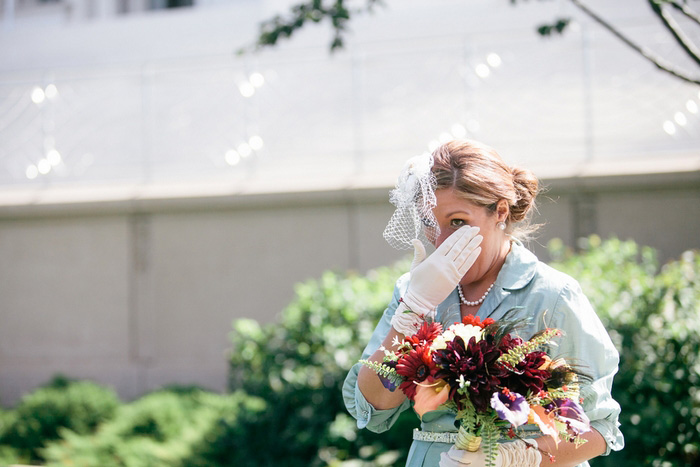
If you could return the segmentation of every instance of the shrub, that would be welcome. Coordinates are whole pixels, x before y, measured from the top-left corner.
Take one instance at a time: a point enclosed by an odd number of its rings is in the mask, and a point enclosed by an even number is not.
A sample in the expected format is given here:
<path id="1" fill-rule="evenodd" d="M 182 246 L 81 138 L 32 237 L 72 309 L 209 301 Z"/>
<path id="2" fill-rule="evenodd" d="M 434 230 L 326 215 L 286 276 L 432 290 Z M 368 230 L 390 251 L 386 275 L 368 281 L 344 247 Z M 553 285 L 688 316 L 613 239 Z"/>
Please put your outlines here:
<path id="1" fill-rule="evenodd" d="M 17 449 L 7 445 L 0 444 L 0 466 L 26 463 L 30 459 L 22 457 L 20 452 Z M 14 412 L 9 411 L 5 411 L 0 408 L 0 440 L 3 439 L 8 428 L 14 424 L 14 418 L 15 420 Z"/>
<path id="2" fill-rule="evenodd" d="M 408 265 L 372 271 L 365 277 L 327 273 L 318 281 L 311 281 L 299 286 L 295 300 L 283 313 L 281 323 L 263 326 L 249 319 L 234 322 L 230 385 L 263 396 L 270 404 L 263 417 L 253 422 L 253 430 L 275 433 L 285 465 L 337 465 L 353 459 L 353 465 L 399 465 L 405 458 L 415 417 L 408 412 L 390 432 L 377 435 L 358 429 L 342 404 L 340 389 L 345 374 L 358 357 L 390 296 L 394 280 Z M 579 252 L 564 248 L 561 242 L 550 242 L 552 265 L 578 279 L 621 353 L 620 369 L 615 381 L 613 395 L 622 405 L 621 422 L 627 445 L 625 450 L 591 461 L 594 466 L 691 465 L 698 462 L 700 422 L 700 365 L 696 362 L 700 349 L 700 255 L 691 251 L 660 269 L 653 249 L 613 238 L 603 242 L 598 236 L 582 240 Z M 273 465 L 280 458 L 253 440 L 250 454 L 262 465 Z"/>
<path id="3" fill-rule="evenodd" d="M 228 395 L 220 395 L 198 390 L 162 390 L 148 395 L 132 403 L 121 407 L 114 419 L 103 424 L 95 434 L 83 435 L 67 430 L 62 431 L 62 440 L 50 444 L 44 451 L 48 467 L 68 465 L 90 467 L 98 465 L 102 467 L 159 467 L 237 465 L 245 464 L 219 464 L 211 461 L 215 447 L 221 445 L 221 424 L 236 426 L 247 417 L 254 418 L 265 406 L 262 400 L 239 393 Z M 234 440 L 225 445 L 234 457 L 243 440 Z"/>
<path id="4" fill-rule="evenodd" d="M 577 278 L 607 327 L 621 355 L 620 369 L 615 379 L 613 395 L 623 408 L 620 419 L 627 446 L 623 451 L 592 461 L 595 466 L 643 465 L 668 466 L 696 465 L 700 460 L 700 366 L 696 357 L 700 354 L 700 253 L 685 252 L 680 260 L 669 263 L 659 271 L 652 249 L 638 247 L 634 242 L 612 239 L 605 242 L 594 236 L 585 243 L 583 251 L 575 255 L 553 245 L 558 260 L 553 265 Z"/>
<path id="5" fill-rule="evenodd" d="M 406 457 L 416 417 L 407 411 L 390 431 L 377 435 L 357 428 L 354 420 L 345 412 L 340 386 L 351 366 L 357 361 L 392 293 L 394 281 L 409 265 L 404 262 L 393 267 L 374 270 L 365 275 L 326 273 L 319 279 L 298 285 L 294 301 L 282 312 L 280 324 L 261 325 L 251 320 L 237 320 L 231 333 L 230 380 L 231 395 L 218 395 L 195 388 L 167 388 L 120 407 L 113 392 L 91 383 L 55 379 L 50 385 L 25 396 L 15 410 L 0 412 L 0 465 L 45 460 L 46 466 L 210 467 L 234 465 L 291 466 L 351 465 L 358 467 L 401 465 Z M 638 247 L 634 242 L 611 239 L 604 242 L 594 235 L 583 242 L 577 254 L 554 241 L 550 244 L 553 266 L 577 278 L 609 331 L 622 356 L 612 394 L 622 405 L 621 421 L 627 449 L 592 461 L 592 466 L 688 466 L 700 464 L 700 320 L 700 254 L 691 251 L 660 269 L 652 249 Z"/>
<path id="6" fill-rule="evenodd" d="M 0 444 L 11 446 L 25 458 L 31 461 L 42 461 L 40 450 L 48 441 L 59 439 L 61 428 L 67 428 L 77 433 L 85 434 L 93 432 L 100 423 L 111 418 L 114 414 L 119 402 L 114 391 L 86 381 L 69 381 L 59 376 L 46 386 L 23 397 L 11 416 L 11 420 L 1 434 Z"/>
<path id="7" fill-rule="evenodd" d="M 312 466 L 350 459 L 365 459 L 375 465 L 399 464 L 411 439 L 411 429 L 418 424 L 414 415 L 407 413 L 388 434 L 376 435 L 364 430 L 357 430 L 355 423 L 346 413 L 340 389 L 348 370 L 359 358 L 381 314 L 391 299 L 394 282 L 407 268 L 407 263 L 371 271 L 365 277 L 354 274 L 342 275 L 326 271 L 320 279 L 297 285 L 295 300 L 282 312 L 281 323 L 262 326 L 253 320 L 237 320 L 231 335 L 233 345 L 230 362 L 230 390 L 240 389 L 264 398 L 269 404 L 267 412 L 248 426 L 250 431 L 261 433 L 260 439 L 252 438 L 248 447 L 251 458 L 260 466 L 279 465 L 282 459 L 286 466 Z M 274 450 L 268 449 L 272 441 L 276 445 Z"/>

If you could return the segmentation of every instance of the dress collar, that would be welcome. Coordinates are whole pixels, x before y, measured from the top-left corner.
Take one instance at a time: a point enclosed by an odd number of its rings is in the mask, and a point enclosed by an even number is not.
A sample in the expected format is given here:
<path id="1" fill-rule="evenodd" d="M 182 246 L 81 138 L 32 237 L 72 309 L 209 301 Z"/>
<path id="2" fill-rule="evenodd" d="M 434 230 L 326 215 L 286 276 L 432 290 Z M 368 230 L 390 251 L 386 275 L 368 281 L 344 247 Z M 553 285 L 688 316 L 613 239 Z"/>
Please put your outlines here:
<path id="1" fill-rule="evenodd" d="M 536 272 L 536 267 L 538 260 L 536 256 L 526 248 L 523 245 L 520 241 L 513 239 L 511 249 L 495 281 L 495 285 L 507 291 L 522 289 L 530 283 Z"/>
<path id="2" fill-rule="evenodd" d="M 498 275 L 493 288 L 479 309 L 477 315 L 484 319 L 492 314 L 501 302 L 513 291 L 521 289 L 528 285 L 535 276 L 538 260 L 536 256 L 526 248 L 520 241 L 513 239 L 511 249 Z M 456 289 L 437 307 L 437 319 L 446 327 L 461 320 L 460 309 L 460 299 Z"/>

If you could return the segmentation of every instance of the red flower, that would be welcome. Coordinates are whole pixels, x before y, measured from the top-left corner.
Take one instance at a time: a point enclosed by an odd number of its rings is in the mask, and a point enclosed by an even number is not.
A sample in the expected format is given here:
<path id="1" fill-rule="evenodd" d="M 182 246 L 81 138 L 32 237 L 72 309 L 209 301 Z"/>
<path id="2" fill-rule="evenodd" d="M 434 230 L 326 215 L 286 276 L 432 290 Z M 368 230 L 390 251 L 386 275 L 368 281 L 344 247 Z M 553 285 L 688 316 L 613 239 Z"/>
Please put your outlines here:
<path id="1" fill-rule="evenodd" d="M 480 321 L 480 317 L 476 316 L 470 314 L 463 317 L 462 322 L 463 324 L 477 326 L 483 329 L 484 328 L 496 322 L 491 318 L 487 318 L 482 322 Z"/>
<path id="2" fill-rule="evenodd" d="M 453 341 L 447 343 L 447 348 L 435 351 L 434 358 L 437 368 L 435 377 L 446 380 L 451 388 L 450 398 L 456 401 L 456 393 L 460 383 L 459 379 L 461 375 L 469 384 L 469 397 L 478 413 L 486 413 L 490 407 L 489 403 L 492 395 L 501 385 L 501 380 L 508 376 L 507 370 L 501 365 L 497 363 L 497 359 L 501 355 L 501 351 L 487 339 L 483 339 L 477 342 L 473 337 L 466 345 L 461 337 L 457 336 Z M 457 400 L 459 410 L 461 404 Z"/>
<path id="3" fill-rule="evenodd" d="M 435 322 L 424 322 L 416 334 L 406 337 L 405 341 L 409 342 L 414 347 L 421 345 L 428 347 L 436 337 L 438 337 L 442 332 L 442 324 Z"/>
<path id="4" fill-rule="evenodd" d="M 513 368 L 510 375 L 507 379 L 505 386 L 516 392 L 527 395 L 528 391 L 533 394 L 537 394 L 544 389 L 545 383 L 552 374 L 547 370 L 540 369 L 545 361 L 546 355 L 543 351 L 534 351 L 524 357 L 524 359 Z"/>
<path id="5" fill-rule="evenodd" d="M 396 372 L 407 379 L 399 387 L 409 399 L 414 400 L 416 392 L 416 383 L 420 383 L 429 377 L 434 372 L 435 367 L 430 354 L 430 350 L 428 346 L 417 345 L 407 354 L 399 358 L 396 368 Z"/>

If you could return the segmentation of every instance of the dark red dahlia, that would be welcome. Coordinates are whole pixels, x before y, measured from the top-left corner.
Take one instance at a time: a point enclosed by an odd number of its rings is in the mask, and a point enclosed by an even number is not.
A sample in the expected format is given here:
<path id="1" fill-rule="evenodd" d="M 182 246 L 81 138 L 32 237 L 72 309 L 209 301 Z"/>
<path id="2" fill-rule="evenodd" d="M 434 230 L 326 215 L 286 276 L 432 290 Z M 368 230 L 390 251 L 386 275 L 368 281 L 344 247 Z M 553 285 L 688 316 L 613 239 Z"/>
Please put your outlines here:
<path id="1" fill-rule="evenodd" d="M 450 386 L 450 398 L 454 400 L 459 384 L 460 374 L 469 385 L 468 394 L 477 412 L 483 413 L 488 410 L 491 396 L 501 385 L 501 380 L 507 376 L 508 372 L 502 365 L 495 363 L 502 352 L 494 345 L 484 338 L 478 342 L 472 337 L 466 347 L 462 338 L 458 336 L 446 345 L 445 349 L 434 351 L 433 358 L 437 366 L 435 377 L 444 379 Z"/>
<path id="2" fill-rule="evenodd" d="M 545 352 L 539 351 L 535 351 L 528 354 L 512 371 L 506 381 L 504 381 L 504 386 L 515 392 L 525 395 L 527 395 L 529 390 L 532 394 L 536 394 L 545 388 L 545 383 L 551 375 L 549 371 L 540 369 L 546 361 L 546 356 Z"/>
<path id="3" fill-rule="evenodd" d="M 511 334 L 507 334 L 502 337 L 499 347 L 503 353 L 506 353 L 513 348 L 520 345 L 524 342 L 520 337 L 509 335 Z"/>
<path id="4" fill-rule="evenodd" d="M 435 367 L 430 355 L 429 346 L 417 345 L 407 354 L 401 357 L 396 366 L 396 372 L 407 379 L 399 387 L 409 399 L 413 400 L 416 392 L 416 384 L 423 381 L 434 372 Z"/>

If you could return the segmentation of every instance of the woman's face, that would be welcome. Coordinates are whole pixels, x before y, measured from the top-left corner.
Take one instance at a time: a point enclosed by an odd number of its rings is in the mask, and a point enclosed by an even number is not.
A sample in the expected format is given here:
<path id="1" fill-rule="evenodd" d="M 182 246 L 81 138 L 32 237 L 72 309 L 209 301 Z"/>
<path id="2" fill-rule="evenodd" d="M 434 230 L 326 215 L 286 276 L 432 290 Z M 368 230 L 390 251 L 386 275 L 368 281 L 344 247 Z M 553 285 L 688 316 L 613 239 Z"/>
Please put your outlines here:
<path id="1" fill-rule="evenodd" d="M 437 200 L 437 206 L 432 210 L 440 228 L 440 232 L 435 242 L 436 247 L 459 228 L 465 225 L 480 227 L 479 234 L 483 236 L 481 247 L 482 251 L 474 264 L 466 274 L 461 282 L 464 285 L 483 279 L 490 272 L 498 272 L 508 250 L 504 245 L 508 245 L 508 237 L 497 225 L 500 216 L 505 219 L 507 215 L 507 207 L 505 213 L 493 212 L 486 208 L 466 200 L 458 195 L 453 189 L 438 189 L 435 193 Z"/>

